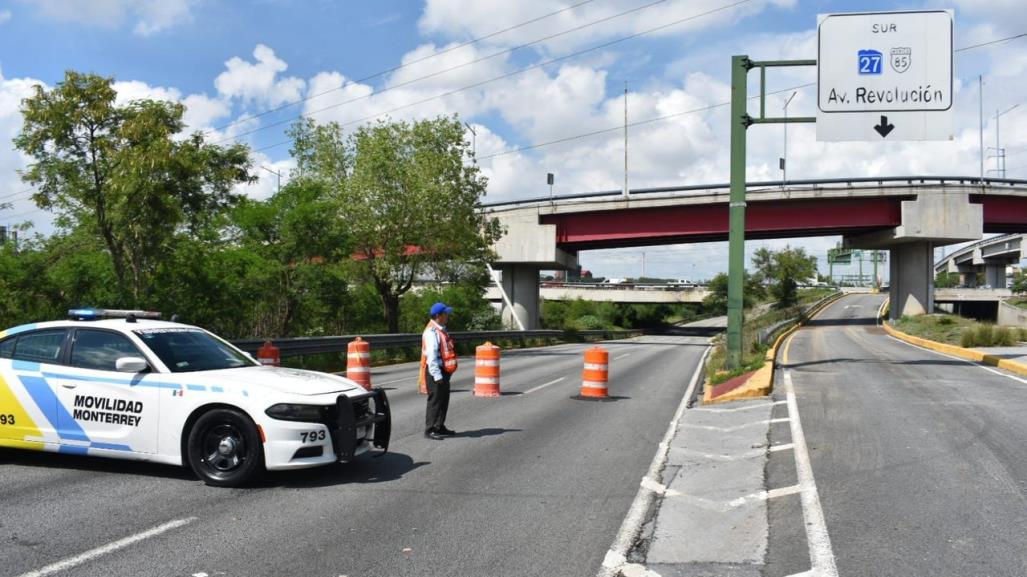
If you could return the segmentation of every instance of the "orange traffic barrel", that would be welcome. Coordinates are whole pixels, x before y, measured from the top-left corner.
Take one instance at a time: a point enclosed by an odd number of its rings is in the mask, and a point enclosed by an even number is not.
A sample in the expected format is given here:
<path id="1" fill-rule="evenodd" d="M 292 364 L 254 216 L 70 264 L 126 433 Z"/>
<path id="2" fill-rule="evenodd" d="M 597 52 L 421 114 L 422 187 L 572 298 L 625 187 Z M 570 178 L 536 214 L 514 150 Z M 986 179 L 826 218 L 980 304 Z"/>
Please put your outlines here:
<path id="1" fill-rule="evenodd" d="M 584 357 L 584 367 L 582 377 L 582 385 L 580 391 L 580 396 L 590 398 L 608 398 L 608 392 L 607 386 L 608 380 L 608 364 L 609 354 L 607 350 L 596 345 L 586 351 Z"/>
<path id="2" fill-rule="evenodd" d="M 489 397 L 500 397 L 500 348 L 487 341 L 486 343 L 476 348 L 474 396 Z"/>
<path id="3" fill-rule="evenodd" d="M 370 359 L 370 344 L 358 336 L 348 344 L 347 351 L 347 367 L 346 376 L 367 390 L 371 390 Z"/>
<path id="4" fill-rule="evenodd" d="M 257 351 L 256 359 L 261 365 L 274 366 L 280 366 L 280 349 L 274 346 L 270 340 L 267 340 Z"/>

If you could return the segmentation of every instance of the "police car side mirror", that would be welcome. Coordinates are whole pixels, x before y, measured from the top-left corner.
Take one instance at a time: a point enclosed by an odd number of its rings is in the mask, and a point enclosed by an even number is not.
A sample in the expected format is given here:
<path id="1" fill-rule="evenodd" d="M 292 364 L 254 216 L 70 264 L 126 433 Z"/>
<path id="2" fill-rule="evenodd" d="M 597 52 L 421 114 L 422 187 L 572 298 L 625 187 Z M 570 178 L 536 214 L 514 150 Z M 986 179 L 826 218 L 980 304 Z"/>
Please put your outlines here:
<path id="1" fill-rule="evenodd" d="M 143 372 L 149 369 L 149 364 L 145 359 L 138 357 L 123 357 L 116 360 L 116 369 L 118 372 L 133 373 L 138 373 Z"/>

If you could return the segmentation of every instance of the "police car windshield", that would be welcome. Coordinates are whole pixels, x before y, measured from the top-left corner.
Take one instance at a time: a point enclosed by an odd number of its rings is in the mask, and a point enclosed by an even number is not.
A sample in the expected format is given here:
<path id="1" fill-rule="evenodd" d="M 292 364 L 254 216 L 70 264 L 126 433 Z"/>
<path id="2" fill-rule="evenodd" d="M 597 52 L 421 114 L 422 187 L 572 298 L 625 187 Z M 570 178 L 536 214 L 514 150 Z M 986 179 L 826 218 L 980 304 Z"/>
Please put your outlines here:
<path id="1" fill-rule="evenodd" d="M 148 347 L 173 372 L 189 372 L 228 369 L 255 366 L 255 362 L 207 333 L 196 329 L 178 328 L 165 328 L 134 331 Z"/>

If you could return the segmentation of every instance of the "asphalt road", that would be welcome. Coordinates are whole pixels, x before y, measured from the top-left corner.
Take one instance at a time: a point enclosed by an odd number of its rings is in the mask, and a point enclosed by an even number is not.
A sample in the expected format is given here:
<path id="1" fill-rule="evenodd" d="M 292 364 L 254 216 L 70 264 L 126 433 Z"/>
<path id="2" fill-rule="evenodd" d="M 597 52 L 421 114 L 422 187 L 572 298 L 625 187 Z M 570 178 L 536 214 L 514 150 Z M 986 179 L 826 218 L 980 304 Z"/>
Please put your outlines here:
<path id="1" fill-rule="evenodd" d="M 182 524 L 52 574 L 83 576 L 402 576 L 593 576 L 614 538 L 703 351 L 706 339 L 700 336 L 653 336 L 604 344 L 610 350 L 612 402 L 577 401 L 584 344 L 505 352 L 502 360 L 502 398 L 478 398 L 471 396 L 473 361 L 465 358 L 455 381 L 448 425 L 461 434 L 439 442 L 422 438 L 425 399 L 416 393 L 416 364 L 375 369 L 374 383 L 388 388 L 395 416 L 391 453 L 379 458 L 364 458 L 355 464 L 268 475 L 252 488 L 218 490 L 201 484 L 185 469 L 137 463 L 17 451 L 0 451 L 0 576 L 19 576 L 175 521 Z"/>
<path id="2" fill-rule="evenodd" d="M 1027 570 L 1027 381 L 910 346 L 887 336 L 873 320 L 884 296 L 852 295 L 841 299 L 794 336 L 784 368 L 791 376 L 815 480 L 839 575 L 883 577 L 1000 576 L 1023 577 Z M 770 544 L 766 576 L 795 575 L 811 568 L 810 554 L 798 495 L 770 501 Z M 772 454 L 768 469 L 768 488 L 788 486 L 797 482 L 790 450 Z M 771 426 L 771 444 L 790 443 L 788 422 Z M 777 405 L 773 417 L 787 417 L 787 406 Z M 779 386 L 775 399 L 785 399 Z"/>

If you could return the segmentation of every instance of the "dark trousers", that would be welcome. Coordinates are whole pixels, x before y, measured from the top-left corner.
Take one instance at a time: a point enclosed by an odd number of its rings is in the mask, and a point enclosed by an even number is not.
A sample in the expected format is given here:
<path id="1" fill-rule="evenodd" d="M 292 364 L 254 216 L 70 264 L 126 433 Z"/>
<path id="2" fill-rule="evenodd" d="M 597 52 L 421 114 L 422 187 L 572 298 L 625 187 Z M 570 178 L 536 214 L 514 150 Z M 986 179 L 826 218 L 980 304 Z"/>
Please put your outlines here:
<path id="1" fill-rule="evenodd" d="M 429 372 L 425 369 L 425 376 L 428 392 L 426 414 L 426 431 L 439 430 L 444 428 L 450 399 L 450 375 L 444 373 L 443 380 L 435 380 Z"/>

